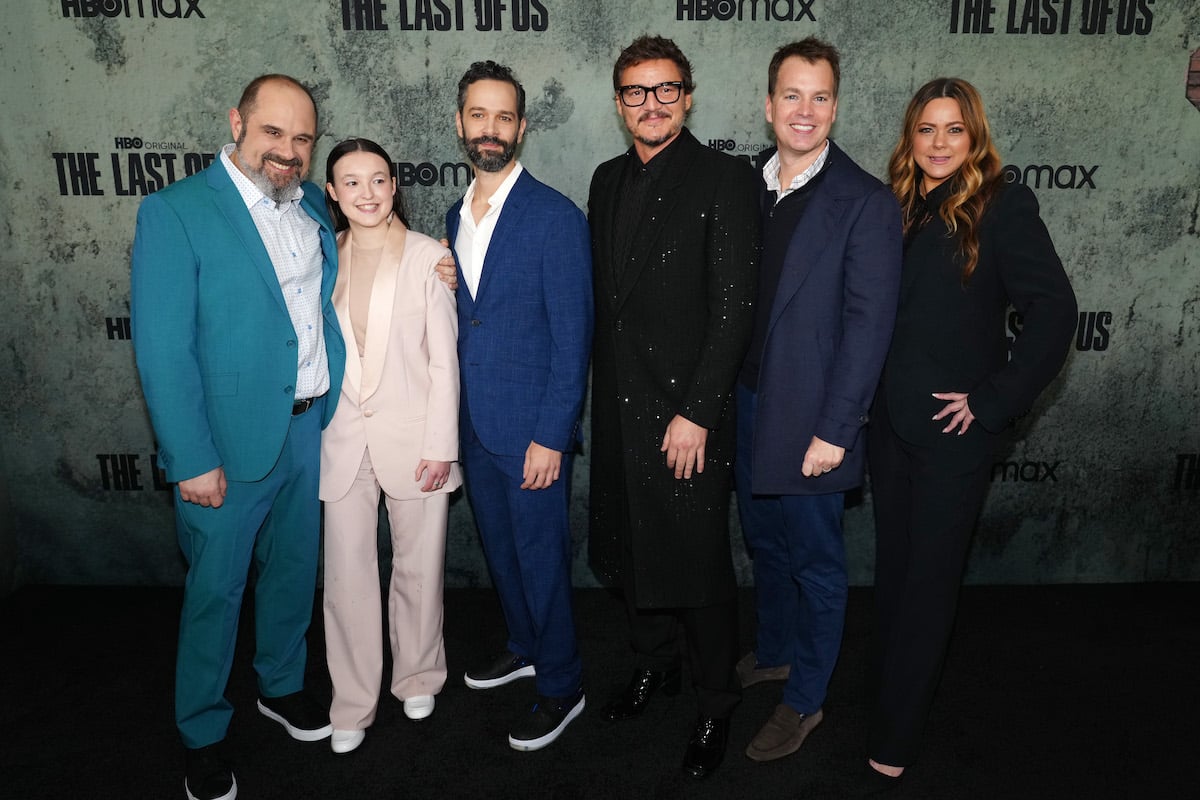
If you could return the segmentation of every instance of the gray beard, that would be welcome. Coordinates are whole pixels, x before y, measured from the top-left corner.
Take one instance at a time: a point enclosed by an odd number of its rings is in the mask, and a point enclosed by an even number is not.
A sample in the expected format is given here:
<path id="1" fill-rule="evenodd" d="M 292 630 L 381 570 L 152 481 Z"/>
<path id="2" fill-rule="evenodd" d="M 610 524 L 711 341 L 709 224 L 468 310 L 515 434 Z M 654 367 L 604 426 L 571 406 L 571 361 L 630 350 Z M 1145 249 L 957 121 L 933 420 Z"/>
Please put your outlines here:
<path id="1" fill-rule="evenodd" d="M 273 182 L 266 172 L 265 167 L 258 169 L 246 166 L 248 177 L 261 192 L 272 200 L 278 205 L 291 201 L 297 188 L 301 186 L 301 179 L 298 175 L 293 177 L 284 185 L 279 185 Z"/>
<path id="2" fill-rule="evenodd" d="M 291 200 L 296 190 L 301 185 L 302 177 L 298 174 L 293 176 L 286 184 L 281 186 L 273 182 L 263 166 L 256 168 L 249 165 L 240 152 L 240 147 L 245 138 L 245 130 L 235 144 L 235 153 L 238 161 L 253 184 L 266 196 L 278 205 Z"/>

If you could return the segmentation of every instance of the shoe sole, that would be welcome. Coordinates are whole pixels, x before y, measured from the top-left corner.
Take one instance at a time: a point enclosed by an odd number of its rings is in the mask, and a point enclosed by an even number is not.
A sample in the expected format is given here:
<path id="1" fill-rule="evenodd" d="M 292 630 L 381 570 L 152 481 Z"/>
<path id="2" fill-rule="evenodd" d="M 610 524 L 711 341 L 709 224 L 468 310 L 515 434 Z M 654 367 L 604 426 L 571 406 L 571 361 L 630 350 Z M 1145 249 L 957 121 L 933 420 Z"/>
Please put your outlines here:
<path id="1" fill-rule="evenodd" d="M 332 735 L 332 725 L 328 724 L 321 728 L 308 730 L 294 727 L 286 718 L 270 709 L 259 700 L 257 706 L 260 713 L 282 725 L 289 735 L 295 740 L 309 742 L 319 741 Z"/>
<path id="2" fill-rule="evenodd" d="M 488 689 L 504 685 L 523 678 L 532 677 L 536 675 L 535 665 L 527 665 L 499 677 L 490 679 L 475 679 L 468 674 L 464 673 L 464 682 L 470 689 Z"/>
<path id="3" fill-rule="evenodd" d="M 236 778 L 231 774 L 232 785 L 230 791 L 224 794 L 212 800 L 235 800 L 237 793 L 237 787 Z M 185 777 L 185 793 L 188 800 L 198 800 L 190 791 Z"/>
<path id="4" fill-rule="evenodd" d="M 518 751 L 526 752 L 539 750 L 554 742 L 572 721 L 584 710 L 586 703 L 586 698 L 581 696 L 581 699 L 554 729 L 540 737 L 530 740 L 522 740 L 514 739 L 510 734 L 508 741 L 511 748 Z"/>

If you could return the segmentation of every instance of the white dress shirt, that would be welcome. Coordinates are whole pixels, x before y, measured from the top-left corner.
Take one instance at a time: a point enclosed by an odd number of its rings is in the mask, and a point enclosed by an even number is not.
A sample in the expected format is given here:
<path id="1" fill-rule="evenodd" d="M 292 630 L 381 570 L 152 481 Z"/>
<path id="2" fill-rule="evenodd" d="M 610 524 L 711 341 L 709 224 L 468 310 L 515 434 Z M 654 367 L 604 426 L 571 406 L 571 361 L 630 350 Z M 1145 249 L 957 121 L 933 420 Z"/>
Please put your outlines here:
<path id="1" fill-rule="evenodd" d="M 299 400 L 320 396 L 328 391 L 330 384 L 327 356 L 323 340 L 321 304 L 322 254 L 318 223 L 299 205 L 304 191 L 298 186 L 290 199 L 278 205 L 264 194 L 230 159 L 236 146 L 231 143 L 222 148 L 220 159 L 245 203 L 271 261 L 295 331 L 298 356 L 295 398 Z"/>
<path id="2" fill-rule="evenodd" d="M 514 168 L 488 200 L 489 208 L 477 225 L 471 210 L 477 181 L 473 179 L 464 196 L 460 214 L 460 223 L 454 246 L 464 277 L 466 285 L 473 300 L 476 296 L 488 248 L 505 201 L 523 168 L 518 161 Z"/>

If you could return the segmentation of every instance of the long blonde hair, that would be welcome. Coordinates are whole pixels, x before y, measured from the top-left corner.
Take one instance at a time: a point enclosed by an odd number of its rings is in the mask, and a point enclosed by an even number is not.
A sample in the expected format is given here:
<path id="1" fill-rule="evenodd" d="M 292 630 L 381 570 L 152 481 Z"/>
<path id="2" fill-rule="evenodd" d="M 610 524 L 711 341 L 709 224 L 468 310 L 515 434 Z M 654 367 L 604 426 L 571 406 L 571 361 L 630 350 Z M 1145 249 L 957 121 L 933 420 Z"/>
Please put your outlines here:
<path id="1" fill-rule="evenodd" d="M 902 207 L 905 236 L 923 221 L 916 218 L 922 174 L 913 157 L 913 141 L 922 111 L 932 99 L 948 98 L 956 101 L 971 141 L 970 151 L 959 170 L 951 177 L 951 192 L 938 209 L 938 214 L 958 241 L 958 250 L 962 263 L 962 283 L 967 284 L 977 265 L 979 254 L 978 226 L 987 207 L 1003 183 L 1001 159 L 993 141 L 981 97 L 973 85 L 959 78 L 935 78 L 918 89 L 906 108 L 901 136 L 889 160 L 889 176 L 892 189 Z"/>

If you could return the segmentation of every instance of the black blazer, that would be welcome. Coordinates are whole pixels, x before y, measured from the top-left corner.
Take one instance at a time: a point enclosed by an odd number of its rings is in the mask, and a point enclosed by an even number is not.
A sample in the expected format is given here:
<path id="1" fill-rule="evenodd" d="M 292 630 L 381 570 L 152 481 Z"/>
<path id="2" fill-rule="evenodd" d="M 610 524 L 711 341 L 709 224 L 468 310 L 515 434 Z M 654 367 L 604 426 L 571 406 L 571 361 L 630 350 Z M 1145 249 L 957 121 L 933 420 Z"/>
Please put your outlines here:
<path id="1" fill-rule="evenodd" d="M 931 397 L 932 392 L 967 392 L 976 426 L 996 434 L 1025 412 L 1063 365 L 1076 325 L 1077 308 L 1074 293 L 1039 212 L 1035 194 L 1022 184 L 1003 185 L 982 218 L 979 230 L 979 262 L 967 285 L 962 284 L 957 244 L 936 210 L 950 190 L 949 180 L 931 192 L 926 202 L 933 218 L 908 239 L 904 259 L 898 315 L 882 383 L 892 427 L 900 437 L 915 444 L 944 444 L 955 438 L 940 432 L 947 423 L 930 419 L 946 402 Z M 1024 317 L 1024 325 L 1009 354 L 1004 322 L 1009 303 Z"/>

